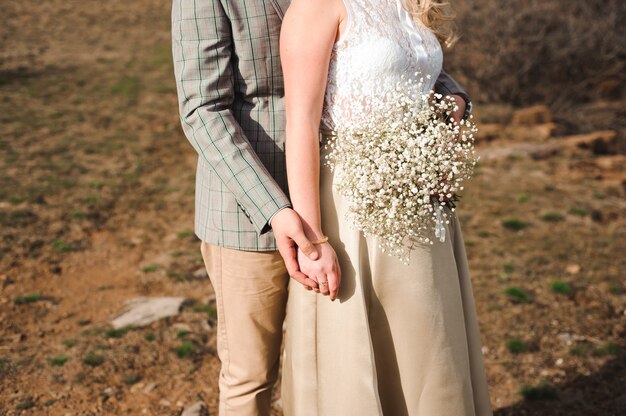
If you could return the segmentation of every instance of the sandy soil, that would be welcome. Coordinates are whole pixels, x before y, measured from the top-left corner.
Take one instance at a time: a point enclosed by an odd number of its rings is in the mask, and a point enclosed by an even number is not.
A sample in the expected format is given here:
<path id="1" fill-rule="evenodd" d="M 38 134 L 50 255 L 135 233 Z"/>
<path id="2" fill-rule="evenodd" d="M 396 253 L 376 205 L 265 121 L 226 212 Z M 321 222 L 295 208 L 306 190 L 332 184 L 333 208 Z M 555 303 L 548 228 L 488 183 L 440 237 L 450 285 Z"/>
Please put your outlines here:
<path id="1" fill-rule="evenodd" d="M 179 415 L 183 406 L 201 399 L 216 414 L 218 361 L 215 351 L 213 295 L 209 280 L 196 272 L 203 267 L 197 239 L 193 235 L 193 193 L 196 155 L 180 130 L 170 52 L 169 1 L 135 1 L 81 2 L 14 0 L 3 3 L 3 23 L 0 27 L 0 236 L 0 415 L 34 414 L 67 415 L 118 414 Z M 626 406 L 626 280 L 625 156 L 573 146 L 546 156 L 511 155 L 483 161 L 459 204 L 474 285 L 491 394 L 496 415 L 618 415 Z M 110 321 L 128 298 L 163 295 L 185 296 L 189 300 L 178 316 L 128 331 L 111 331 Z M 521 142 L 558 141 L 526 127 L 498 129 L 495 141 L 478 145 L 482 150 Z M 490 123 L 499 122 L 497 108 L 478 106 L 477 113 Z"/>

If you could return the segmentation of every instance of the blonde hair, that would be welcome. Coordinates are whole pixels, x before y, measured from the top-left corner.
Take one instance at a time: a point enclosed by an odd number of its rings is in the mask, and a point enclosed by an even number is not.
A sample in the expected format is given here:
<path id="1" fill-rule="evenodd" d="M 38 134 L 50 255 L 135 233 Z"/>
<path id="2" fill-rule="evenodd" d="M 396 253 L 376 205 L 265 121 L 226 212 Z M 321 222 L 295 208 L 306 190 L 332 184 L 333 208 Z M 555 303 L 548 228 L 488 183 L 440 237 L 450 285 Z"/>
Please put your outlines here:
<path id="1" fill-rule="evenodd" d="M 415 20 L 420 20 L 422 23 L 433 31 L 441 43 L 445 45 L 450 48 L 458 39 L 455 22 L 455 14 L 451 7 L 449 2 L 445 0 L 403 0 L 405 6 Z"/>

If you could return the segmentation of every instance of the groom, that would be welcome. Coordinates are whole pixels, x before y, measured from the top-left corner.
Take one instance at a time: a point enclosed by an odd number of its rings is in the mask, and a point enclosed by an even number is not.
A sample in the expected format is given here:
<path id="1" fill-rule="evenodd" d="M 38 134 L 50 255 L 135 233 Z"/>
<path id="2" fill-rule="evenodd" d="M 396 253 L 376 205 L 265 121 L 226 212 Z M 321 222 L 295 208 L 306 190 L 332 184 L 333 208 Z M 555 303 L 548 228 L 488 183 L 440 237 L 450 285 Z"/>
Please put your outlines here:
<path id="1" fill-rule="evenodd" d="M 282 19 L 290 0 L 173 0 L 172 15 L 173 55 L 181 121 L 184 133 L 198 154 L 196 179 L 195 233 L 201 240 L 201 251 L 216 297 L 218 319 L 217 330 L 217 349 L 222 365 L 219 378 L 220 397 L 219 415 L 269 415 L 272 387 L 277 378 L 288 282 L 290 276 L 309 289 L 319 291 L 318 284 L 300 272 L 296 258 L 296 245 L 314 261 L 318 254 L 313 244 L 305 237 L 298 214 L 292 210 L 287 193 L 284 151 L 285 135 L 285 116 L 282 72 L 279 55 L 279 36 Z M 436 84 L 437 93 L 455 95 L 460 107 L 458 118 L 462 115 L 470 99 L 451 77 L 443 72 Z"/>

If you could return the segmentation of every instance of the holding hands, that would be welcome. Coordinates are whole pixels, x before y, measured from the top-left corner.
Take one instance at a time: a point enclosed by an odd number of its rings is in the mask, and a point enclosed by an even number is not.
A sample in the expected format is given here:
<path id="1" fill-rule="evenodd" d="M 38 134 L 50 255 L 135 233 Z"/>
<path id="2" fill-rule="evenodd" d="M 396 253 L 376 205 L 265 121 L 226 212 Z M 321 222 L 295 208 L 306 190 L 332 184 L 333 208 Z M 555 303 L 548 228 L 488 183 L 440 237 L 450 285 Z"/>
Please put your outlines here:
<path id="1" fill-rule="evenodd" d="M 289 274 L 294 279 L 300 283 L 308 290 L 313 290 L 324 295 L 329 295 L 332 301 L 336 298 L 341 278 L 341 273 L 338 260 L 335 251 L 327 241 L 327 237 L 312 242 L 307 238 L 299 215 L 292 208 L 284 208 L 279 211 L 271 221 L 272 228 L 274 232 L 278 248 L 284 261 Z"/>
<path id="2" fill-rule="evenodd" d="M 341 280 L 341 271 L 338 259 L 335 251 L 325 237 L 322 242 L 315 244 L 318 250 L 319 256 L 316 260 L 312 260 L 309 256 L 305 255 L 301 248 L 298 249 L 298 261 L 301 271 L 311 279 L 317 283 L 319 288 L 316 292 L 329 296 L 332 301 L 336 300 Z"/>

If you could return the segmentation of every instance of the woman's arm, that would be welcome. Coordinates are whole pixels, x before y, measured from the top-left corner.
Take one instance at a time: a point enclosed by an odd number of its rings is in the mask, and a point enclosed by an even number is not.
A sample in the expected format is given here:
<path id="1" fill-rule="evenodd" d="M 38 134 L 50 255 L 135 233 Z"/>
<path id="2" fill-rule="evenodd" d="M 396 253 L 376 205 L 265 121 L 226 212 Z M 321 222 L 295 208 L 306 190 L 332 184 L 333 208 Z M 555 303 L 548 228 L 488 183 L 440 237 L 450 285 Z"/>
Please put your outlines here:
<path id="1" fill-rule="evenodd" d="M 305 233 L 310 240 L 317 240 L 324 235 L 321 227 L 319 185 L 320 154 L 319 147 L 319 128 L 326 84 L 330 57 L 333 45 L 340 33 L 346 12 L 342 0 L 294 0 L 285 15 L 281 31 L 280 51 L 285 83 L 286 115 L 286 156 L 287 172 L 290 196 L 293 208 L 301 217 Z M 303 259 L 302 271 L 310 277 L 319 281 L 328 281 L 328 289 L 321 285 L 321 293 L 330 294 L 333 300 L 339 287 L 340 272 L 334 250 L 327 243 L 319 246 L 320 258 L 314 262 Z"/>

